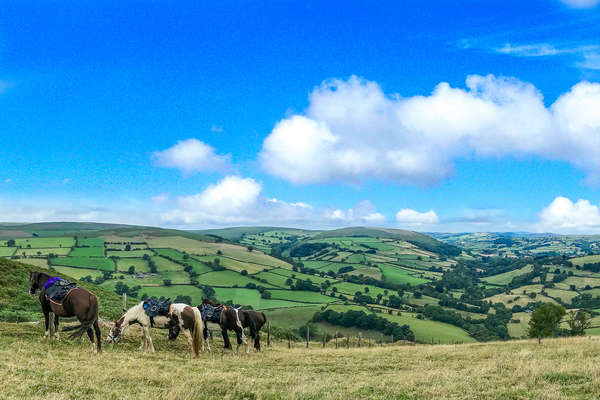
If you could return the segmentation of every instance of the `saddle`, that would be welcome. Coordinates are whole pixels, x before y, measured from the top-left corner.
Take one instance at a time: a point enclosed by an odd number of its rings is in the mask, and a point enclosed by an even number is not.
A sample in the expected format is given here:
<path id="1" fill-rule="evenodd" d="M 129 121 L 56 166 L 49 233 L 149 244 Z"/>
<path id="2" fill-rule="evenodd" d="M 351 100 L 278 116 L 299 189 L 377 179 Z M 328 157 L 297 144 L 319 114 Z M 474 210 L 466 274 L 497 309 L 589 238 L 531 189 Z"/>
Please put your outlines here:
<path id="1" fill-rule="evenodd" d="M 213 306 L 209 304 L 201 304 L 198 308 L 201 314 L 203 321 L 208 322 L 220 323 L 220 319 L 222 311 L 226 310 L 228 308 L 222 304 L 216 305 L 218 306 Z"/>
<path id="2" fill-rule="evenodd" d="M 163 301 L 159 301 L 159 300 L 153 297 L 148 299 L 144 301 L 143 306 L 145 313 L 149 316 L 150 320 L 151 326 L 154 327 L 154 319 L 157 315 L 168 316 L 170 313 L 171 302 L 170 298 Z"/>
<path id="3" fill-rule="evenodd" d="M 75 289 L 78 285 L 74 282 L 70 282 L 58 277 L 54 277 L 49 279 L 44 288 L 46 298 L 50 301 L 62 305 L 62 303 L 71 290 Z"/>

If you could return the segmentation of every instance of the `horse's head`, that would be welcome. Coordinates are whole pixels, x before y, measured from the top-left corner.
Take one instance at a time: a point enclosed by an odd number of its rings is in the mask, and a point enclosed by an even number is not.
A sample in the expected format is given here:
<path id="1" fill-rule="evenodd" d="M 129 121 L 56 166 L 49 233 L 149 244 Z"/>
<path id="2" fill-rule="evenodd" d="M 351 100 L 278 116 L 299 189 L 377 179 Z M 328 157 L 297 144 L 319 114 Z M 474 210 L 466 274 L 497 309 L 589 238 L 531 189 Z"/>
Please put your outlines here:
<path id="1" fill-rule="evenodd" d="M 36 292 L 39 288 L 39 283 L 38 279 L 39 275 L 39 272 L 33 271 L 30 272 L 29 283 L 29 295 L 34 296 Z"/>
<path id="2" fill-rule="evenodd" d="M 176 314 L 172 313 L 169 320 L 167 324 L 168 330 L 168 339 L 170 340 L 174 340 L 178 337 L 181 330 L 181 329 L 178 316 Z"/>
<path id="3" fill-rule="evenodd" d="M 106 341 L 109 343 L 118 343 L 121 339 L 123 318 L 120 319 L 115 321 L 107 337 Z"/>

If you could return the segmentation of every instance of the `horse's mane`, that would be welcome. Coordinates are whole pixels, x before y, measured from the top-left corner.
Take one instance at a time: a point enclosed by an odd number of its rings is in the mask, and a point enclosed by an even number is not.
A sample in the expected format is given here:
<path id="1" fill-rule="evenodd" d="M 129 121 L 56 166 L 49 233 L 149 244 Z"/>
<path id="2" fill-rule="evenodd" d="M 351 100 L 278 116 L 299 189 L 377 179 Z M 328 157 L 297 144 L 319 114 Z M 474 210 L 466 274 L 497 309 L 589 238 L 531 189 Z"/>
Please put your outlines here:
<path id="1" fill-rule="evenodd" d="M 40 271 L 35 271 L 34 274 L 36 274 L 36 278 L 42 277 L 46 277 L 50 278 L 52 276 L 48 274 Z"/>
<path id="2" fill-rule="evenodd" d="M 208 304 L 212 306 L 218 306 L 219 304 L 214 302 L 211 300 L 207 298 L 203 298 L 202 300 L 202 304 Z"/>

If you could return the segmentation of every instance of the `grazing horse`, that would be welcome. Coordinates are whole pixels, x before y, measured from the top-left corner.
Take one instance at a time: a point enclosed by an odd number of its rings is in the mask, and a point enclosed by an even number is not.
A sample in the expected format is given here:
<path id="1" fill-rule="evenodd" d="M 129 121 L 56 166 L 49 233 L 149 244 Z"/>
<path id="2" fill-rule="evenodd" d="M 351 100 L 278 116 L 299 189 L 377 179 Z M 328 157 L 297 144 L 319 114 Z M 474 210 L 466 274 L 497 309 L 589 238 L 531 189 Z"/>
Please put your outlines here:
<path id="1" fill-rule="evenodd" d="M 80 325 L 64 328 L 64 331 L 75 331 L 69 336 L 72 338 L 80 338 L 86 331 L 91 342 L 95 352 L 101 352 L 101 341 L 100 337 L 101 333 L 98 322 L 98 300 L 96 296 L 86 289 L 79 287 L 71 289 L 60 304 L 48 299 L 46 295 L 46 284 L 52 277 L 46 273 L 30 271 L 30 280 L 29 292 L 31 296 L 35 295 L 36 291 L 40 289 L 39 299 L 45 318 L 46 337 L 50 335 L 49 323 L 54 323 L 56 330 L 56 337 L 58 337 L 58 329 L 59 317 L 76 317 L 80 323 Z M 55 321 L 49 321 L 49 312 L 55 313 Z M 96 336 L 96 346 L 94 346 L 94 332 Z"/>
<path id="2" fill-rule="evenodd" d="M 266 317 L 264 313 L 252 310 L 244 310 L 233 308 L 228 308 L 224 306 L 219 316 L 212 321 L 219 324 L 224 342 L 224 346 L 227 350 L 232 348 L 227 331 L 232 330 L 236 332 L 237 342 L 236 353 L 239 349 L 239 345 L 243 342 L 246 348 L 246 352 L 249 352 L 249 347 L 243 329 L 247 327 L 250 331 L 250 335 L 254 340 L 254 348 L 260 352 L 260 338 L 259 331 L 266 322 Z M 220 305 L 208 299 L 203 299 L 203 304 L 197 308 L 202 311 L 203 306 L 219 307 Z M 205 322 L 203 334 L 205 340 L 208 344 L 208 329 Z M 177 333 L 170 330 L 169 334 L 176 337 Z"/>
<path id="3" fill-rule="evenodd" d="M 175 318 L 181 322 L 181 328 L 186 336 L 190 353 L 197 357 L 204 345 L 202 338 L 203 324 L 199 310 L 182 303 L 174 303 L 170 305 L 169 315 L 165 316 L 161 315 L 154 316 L 152 325 L 150 318 L 143 308 L 144 302 L 140 303 L 126 311 L 122 317 L 114 322 L 107 338 L 107 343 L 115 343 L 119 342 L 125 329 L 132 324 L 139 324 L 142 328 L 142 341 L 139 350 L 154 352 L 155 351 L 152 340 L 150 336 L 150 329 L 151 325 L 157 328 L 166 329 L 172 327 L 172 319 Z"/>

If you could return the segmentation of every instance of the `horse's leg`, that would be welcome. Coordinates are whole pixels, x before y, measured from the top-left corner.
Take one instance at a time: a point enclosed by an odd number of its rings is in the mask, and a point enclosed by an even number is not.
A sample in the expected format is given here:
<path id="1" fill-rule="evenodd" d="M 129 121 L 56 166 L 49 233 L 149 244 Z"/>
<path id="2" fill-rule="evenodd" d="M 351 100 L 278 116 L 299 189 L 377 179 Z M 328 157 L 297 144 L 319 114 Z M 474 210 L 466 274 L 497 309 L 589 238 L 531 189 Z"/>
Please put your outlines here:
<path id="1" fill-rule="evenodd" d="M 49 311 L 45 310 L 43 310 L 44 315 L 45 319 L 45 333 L 44 337 L 49 337 L 50 333 L 49 324 Z"/>
<path id="2" fill-rule="evenodd" d="M 98 320 L 96 320 L 93 325 L 94 330 L 96 335 L 97 343 L 97 352 L 100 353 L 101 351 L 101 329 L 100 331 Z"/>
<path id="3" fill-rule="evenodd" d="M 141 326 L 141 332 L 142 336 L 140 346 L 138 349 L 138 350 L 143 351 L 145 351 L 147 347 L 147 345 L 146 334 L 143 326 Z"/>
<path id="4" fill-rule="evenodd" d="M 210 347 L 209 338 L 208 329 L 206 324 L 204 324 L 203 333 L 203 337 L 202 350 L 204 353 L 205 349 L 205 345 L 209 352 L 211 351 Z"/>
<path id="5" fill-rule="evenodd" d="M 259 332 L 257 332 L 254 341 L 254 348 L 258 351 L 262 350 L 261 349 L 260 342 L 260 336 Z"/>
<path id="6" fill-rule="evenodd" d="M 155 352 L 152 339 L 150 335 L 149 329 L 148 327 L 144 327 L 144 329 L 147 341 L 148 349 L 151 352 Z"/>
<path id="7" fill-rule="evenodd" d="M 189 353 L 192 355 L 193 355 L 193 351 L 192 338 L 191 331 L 182 327 L 182 329 L 187 340 Z"/>
<path id="8" fill-rule="evenodd" d="M 232 349 L 232 346 L 230 341 L 229 338 L 227 330 L 222 328 L 222 335 L 224 342 L 224 348 L 227 349 Z"/>
<path id="9" fill-rule="evenodd" d="M 56 313 L 55 315 L 54 321 L 55 331 L 54 336 L 58 341 L 59 339 L 59 317 Z"/>
<path id="10" fill-rule="evenodd" d="M 92 350 L 95 354 L 96 350 L 96 347 L 94 341 L 94 333 L 91 327 L 86 330 L 86 332 L 91 342 L 92 348 Z"/>

